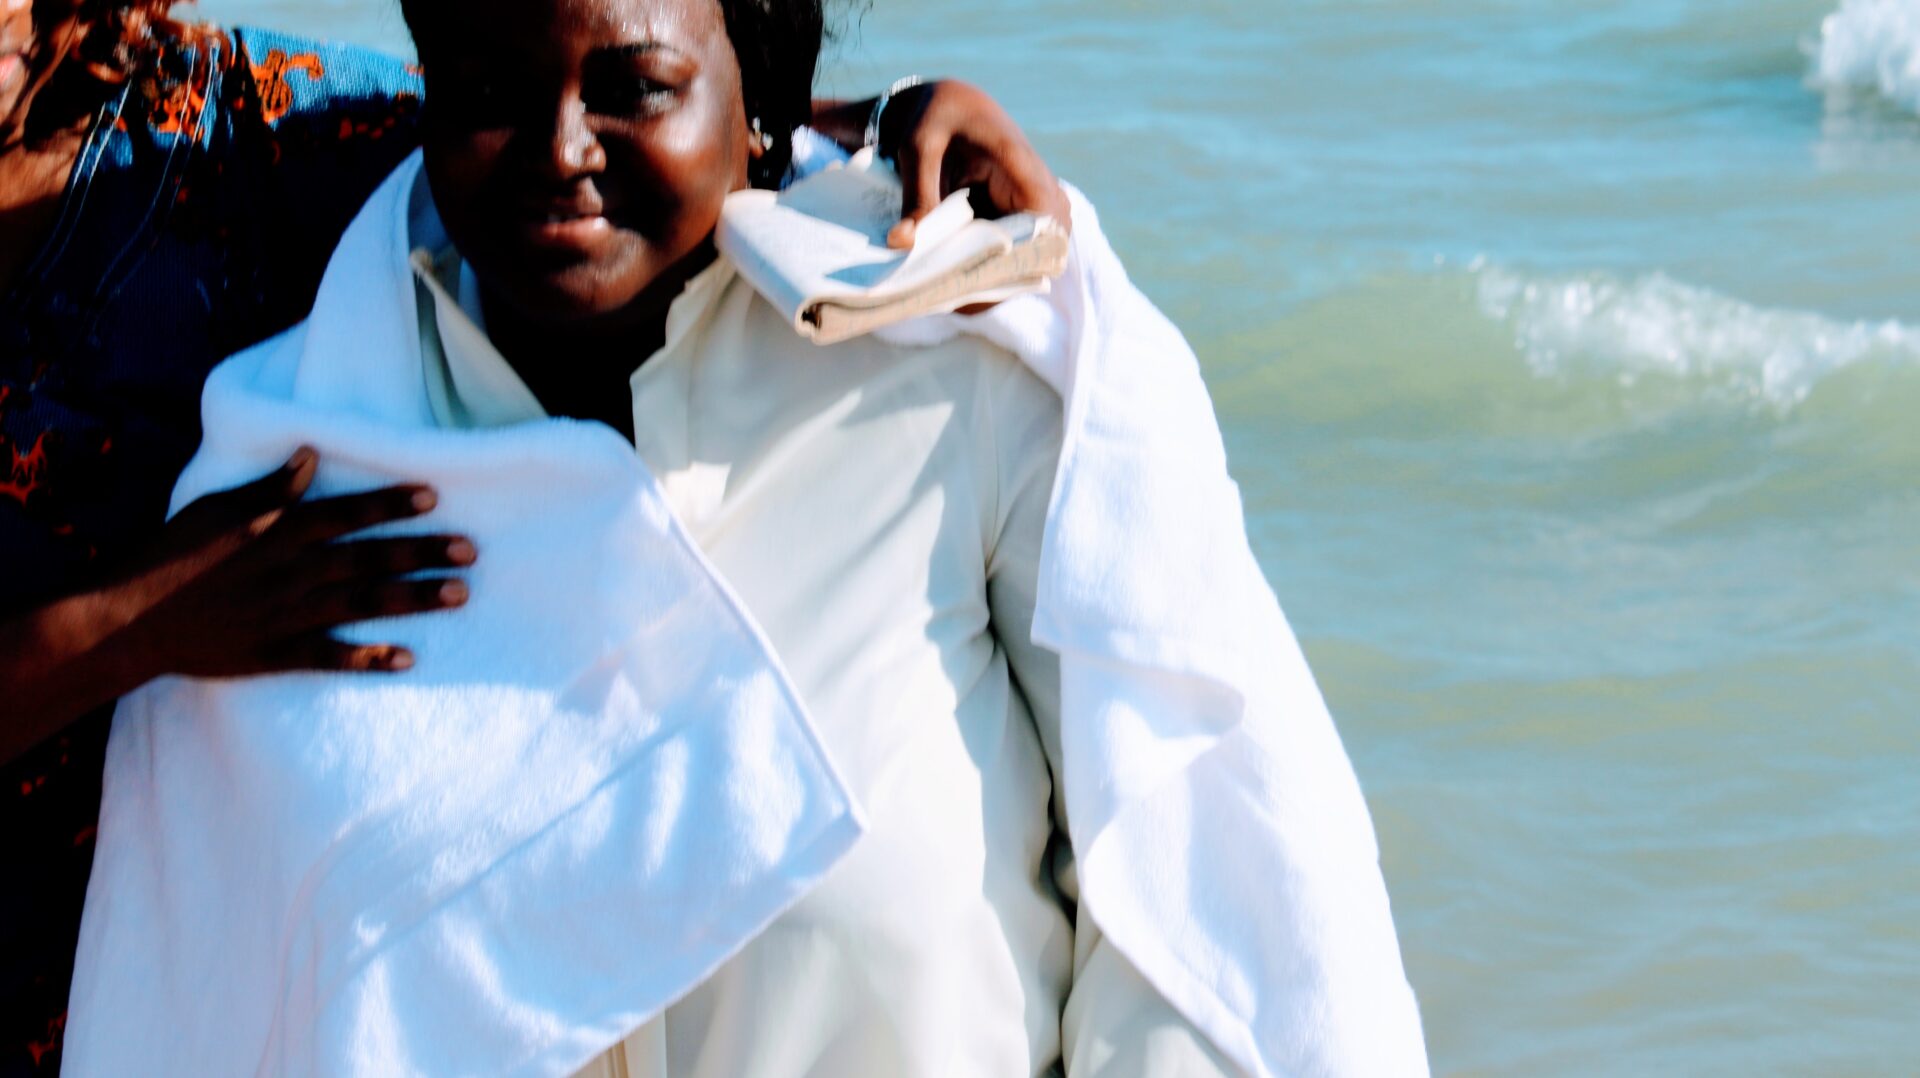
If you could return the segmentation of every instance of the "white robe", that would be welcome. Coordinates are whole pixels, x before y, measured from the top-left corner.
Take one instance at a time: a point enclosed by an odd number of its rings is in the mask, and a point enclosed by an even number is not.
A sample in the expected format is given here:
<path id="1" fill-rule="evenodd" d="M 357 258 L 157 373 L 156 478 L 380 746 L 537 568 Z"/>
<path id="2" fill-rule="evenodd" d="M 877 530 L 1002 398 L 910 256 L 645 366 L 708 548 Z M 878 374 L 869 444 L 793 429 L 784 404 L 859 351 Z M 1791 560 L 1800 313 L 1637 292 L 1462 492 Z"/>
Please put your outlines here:
<path id="1" fill-rule="evenodd" d="M 1074 869 L 1051 773 L 1060 760 L 1058 661 L 1030 638 L 1044 526 L 1063 431 L 1059 398 L 1007 352 L 967 335 L 924 348 L 866 339 L 821 350 L 799 337 L 722 258 L 691 281 L 670 312 L 674 335 L 633 373 L 629 386 L 636 448 L 680 520 L 770 638 L 867 817 L 868 834 L 826 880 L 693 991 L 580 1074 L 582 1078 L 779 1078 L 884 1075 L 893 1078 L 1042 1074 L 1219 1076 L 1238 1074 L 1083 919 L 1073 924 Z M 475 428 L 544 421 L 546 411 L 484 334 L 477 280 L 451 251 L 417 251 L 428 397 L 442 426 Z"/>
<path id="2" fill-rule="evenodd" d="M 416 647 L 421 665 L 404 679 L 278 678 L 236 683 L 159 682 L 130 699 L 115 722 L 100 839 L 75 981 L 67 1057 L 76 1074 L 567 1074 L 685 994 L 816 886 L 851 845 L 861 812 L 768 643 L 668 510 L 655 481 L 605 429 L 560 421 L 479 433 L 436 430 L 422 381 L 406 220 L 416 158 L 384 185 L 341 243 L 309 323 L 224 365 L 208 383 L 206 444 L 176 491 L 176 505 L 264 471 L 302 441 L 321 448 L 327 490 L 405 478 L 439 486 L 443 510 L 421 526 L 471 531 L 483 552 L 469 609 L 363 630 Z M 969 326 L 1033 364 L 1067 401 L 1061 463 L 1048 508 L 1033 633 L 1061 662 L 1061 777 L 1084 911 L 1132 966 L 1227 1058 L 1251 1074 L 1418 1074 L 1426 1069 L 1417 1011 L 1402 971 L 1367 811 L 1323 703 L 1252 555 L 1198 367 L 1176 331 L 1127 283 L 1084 200 L 1075 206 L 1076 255 L 1061 288 Z M 953 320 L 904 331 L 941 336 Z"/>

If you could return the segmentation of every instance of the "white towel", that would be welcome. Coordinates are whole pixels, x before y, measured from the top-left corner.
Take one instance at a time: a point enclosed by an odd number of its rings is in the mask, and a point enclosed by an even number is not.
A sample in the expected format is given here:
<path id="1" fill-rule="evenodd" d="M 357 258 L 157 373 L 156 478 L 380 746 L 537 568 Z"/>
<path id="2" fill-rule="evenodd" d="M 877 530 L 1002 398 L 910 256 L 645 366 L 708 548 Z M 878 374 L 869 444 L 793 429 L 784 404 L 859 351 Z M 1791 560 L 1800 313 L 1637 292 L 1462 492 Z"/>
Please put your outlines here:
<path id="1" fill-rule="evenodd" d="M 1429 1069 L 1417 1003 L 1404 973 L 1368 809 L 1322 696 L 1248 541 L 1242 507 L 1198 361 L 1180 333 L 1129 280 L 1084 195 L 1071 188 L 1074 254 L 1051 293 L 1008 301 L 987 315 L 926 318 L 884 332 L 902 343 L 976 333 L 1018 354 L 1067 401 L 1066 434 L 1044 540 L 1034 640 L 1061 654 L 1064 783 L 1082 900 L 1104 934 L 1186 1018 L 1251 1075 L 1423 1076 Z"/>
<path id="2" fill-rule="evenodd" d="M 220 366 L 204 392 L 206 442 L 176 488 L 174 506 L 269 470 L 303 442 L 321 451 L 320 493 L 419 480 L 438 488 L 441 508 L 409 529 L 467 531 L 481 552 L 467 609 L 358 628 L 359 639 L 400 641 L 417 650 L 418 666 L 403 677 L 294 676 L 220 682 L 163 679 L 128 698 L 116 715 L 66 1042 L 68 1075 L 171 1078 L 258 1075 L 568 1075 L 696 984 L 808 890 L 858 837 L 858 816 L 770 646 L 679 526 L 629 444 L 604 426 L 563 421 L 481 432 L 433 430 L 421 363 L 406 227 L 417 156 L 381 188 L 341 241 L 308 324 Z"/>
<path id="3" fill-rule="evenodd" d="M 161 684 L 137 696 L 116 721 L 101 842 L 83 937 L 68 1050 L 74 1074 L 479 1073 L 561 1075 L 684 988 L 816 878 L 849 838 L 853 815 L 763 643 L 677 529 L 629 449 L 608 433 L 561 423 L 482 434 L 427 432 L 405 247 L 408 164 L 384 187 L 341 245 L 308 329 L 222 367 L 208 387 L 208 441 L 175 501 L 261 472 L 301 439 L 320 445 L 335 489 L 419 477 L 441 486 L 445 521 L 477 536 L 483 555 L 470 610 L 374 633 L 422 648 L 419 675 L 468 647 L 473 659 L 428 681 L 297 677 L 227 685 Z M 1064 779 L 1083 901 L 1099 927 L 1171 1002 L 1250 1075 L 1413 1075 L 1427 1072 L 1418 1012 L 1403 973 L 1366 805 L 1321 697 L 1247 543 L 1241 508 L 1197 362 L 1177 331 L 1132 287 L 1076 192 L 1074 259 L 1050 296 L 1011 301 L 984 318 L 932 318 L 888 331 L 899 340 L 978 332 L 1024 357 L 1067 401 L 1067 434 L 1047 528 L 1034 639 L 1062 654 Z M 705 667 L 679 657 L 636 685 L 627 718 L 600 712 L 557 735 L 508 720 L 504 734 L 460 714 L 523 647 L 534 699 L 580 700 L 555 682 L 594 684 L 576 653 L 621 611 L 659 606 L 643 589 L 672 566 L 686 571 L 665 598 L 738 619 L 731 640 L 713 616 Z M 652 862 L 621 867 L 634 848 L 567 827 L 567 792 L 588 789 L 569 753 L 594 760 L 631 715 L 716 711 L 716 725 L 761 723 L 776 743 L 716 740 L 722 773 L 781 775 L 793 795 L 765 807 L 696 768 L 668 795 L 638 787 L 600 823 L 650 837 Z M 501 813 L 561 820 L 563 854 L 523 864 L 506 845 L 482 842 Z M 685 900 L 684 843 L 742 869 L 701 895 L 750 910 L 709 931 L 708 908 Z M 420 887 L 407 909 L 431 940 L 414 948 L 371 894 L 376 881 L 459 878 L 475 880 L 456 896 Z M 521 644 L 486 595 L 520 572 L 523 607 L 555 621 L 552 634 Z M 609 980 L 608 955 L 651 954 L 667 940 L 697 951 L 636 985 Z M 558 792 L 536 811 L 505 781 L 459 798 L 466 769 L 483 764 Z M 399 822 L 405 839 L 349 864 L 365 893 L 327 884 L 344 871 L 337 849 Z M 555 602 L 605 574 L 635 582 L 579 615 Z M 384 768 L 338 752 L 321 729 L 342 729 L 397 754 Z M 272 923 L 236 937 L 225 893 L 246 893 Z M 401 990 L 380 971 L 394 948 L 450 957 L 408 966 Z M 586 981 L 633 995 L 599 1011 L 563 989 Z M 571 490 L 582 500 L 552 527 L 525 517 Z M 591 496 L 609 473 L 628 477 L 615 503 L 640 505 L 630 513 Z M 593 670 L 647 662 L 656 634 Z M 578 897 L 579 878 L 617 891 L 627 906 Z M 540 564 L 565 550 L 593 563 L 579 574 Z M 645 929 L 606 926 L 611 910 L 645 919 Z M 421 782 L 399 765 L 428 768 L 441 786 Z"/>

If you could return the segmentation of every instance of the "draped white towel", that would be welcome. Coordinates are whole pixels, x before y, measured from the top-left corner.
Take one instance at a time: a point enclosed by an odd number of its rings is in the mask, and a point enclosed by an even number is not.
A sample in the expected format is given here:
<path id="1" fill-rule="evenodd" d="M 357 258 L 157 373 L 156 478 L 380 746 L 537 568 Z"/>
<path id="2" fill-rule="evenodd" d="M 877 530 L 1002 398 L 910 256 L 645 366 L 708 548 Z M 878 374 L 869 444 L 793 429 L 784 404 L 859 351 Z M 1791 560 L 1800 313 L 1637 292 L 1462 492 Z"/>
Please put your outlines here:
<path id="1" fill-rule="evenodd" d="M 394 639 L 417 649 L 418 667 L 403 677 L 296 676 L 221 682 L 165 679 L 128 698 L 114 719 L 95 866 L 84 918 L 66 1048 L 68 1073 L 84 1076 L 568 1075 L 704 978 L 808 890 L 859 836 L 858 815 L 770 645 L 683 531 L 629 444 L 605 426 L 562 421 L 482 432 L 436 430 L 428 407 L 406 238 L 416 156 L 379 190 L 341 241 L 308 323 L 217 368 L 204 393 L 205 444 L 176 487 L 174 507 L 269 469 L 303 442 L 320 450 L 323 493 L 404 480 L 434 484 L 441 508 L 410 529 L 469 532 L 482 553 L 466 610 L 361 628 L 361 639 Z"/>
<path id="2" fill-rule="evenodd" d="M 898 343 L 930 343 L 961 333 L 979 334 L 1022 358 L 1067 402 L 1065 437 L 1044 543 L 1033 639 L 1061 655 L 1064 784 L 1082 900 L 1105 935 L 1181 1013 L 1253 1076 L 1423 1076 L 1429 1070 L 1417 1002 L 1405 976 L 1369 812 L 1322 695 L 1249 545 L 1240 498 L 1197 359 L 1178 329 L 1131 283 L 1084 194 L 1070 186 L 1074 248 L 1066 272 L 1049 293 L 1008 300 L 986 315 L 921 318 L 880 332 Z M 834 151 L 815 143 L 809 157 L 818 168 Z"/>
<path id="3" fill-rule="evenodd" d="M 419 649 L 420 666 L 404 678 L 289 677 L 220 683 L 165 680 L 128 699 L 116 719 L 67 1040 L 72 1074 L 568 1074 L 694 985 L 816 881 L 858 836 L 858 816 L 764 638 L 675 522 L 631 448 L 606 429 L 561 421 L 476 432 L 433 430 L 421 370 L 407 226 L 417 156 L 382 187 L 340 244 L 309 323 L 222 366 L 207 385 L 205 445 L 176 490 L 175 505 L 267 470 L 303 441 L 322 450 L 326 490 L 423 479 L 441 489 L 442 508 L 419 526 L 473 533 L 483 553 L 468 609 L 363 630 Z M 935 318 L 889 330 L 896 339 L 979 332 L 1031 362 L 1067 401 L 1066 439 L 1047 527 L 1034 639 L 1062 654 L 1064 778 L 1083 902 L 1113 944 L 1230 1058 L 1256 1076 L 1425 1074 L 1419 1015 L 1402 968 L 1367 808 L 1317 687 L 1252 554 L 1199 365 L 1176 330 L 1133 288 L 1076 192 L 1074 259 L 1051 295 L 1012 301 L 984 319 Z"/>

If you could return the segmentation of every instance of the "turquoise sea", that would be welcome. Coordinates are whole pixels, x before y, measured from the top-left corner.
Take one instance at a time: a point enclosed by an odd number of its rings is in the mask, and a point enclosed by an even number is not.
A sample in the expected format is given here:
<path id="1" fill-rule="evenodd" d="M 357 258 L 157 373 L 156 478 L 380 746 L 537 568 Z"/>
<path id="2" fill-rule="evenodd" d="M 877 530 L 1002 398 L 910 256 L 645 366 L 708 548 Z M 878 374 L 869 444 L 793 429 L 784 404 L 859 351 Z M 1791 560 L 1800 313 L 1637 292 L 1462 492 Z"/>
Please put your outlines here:
<path id="1" fill-rule="evenodd" d="M 1061 172 L 1088 191 L 1138 280 L 1184 327 L 1205 362 L 1264 563 L 1315 664 L 1370 796 L 1408 964 L 1439 1074 L 1920 1074 L 1920 0 L 879 0 L 847 19 L 822 90 L 862 95 L 909 71 L 971 78 L 1004 100 Z M 405 50 L 394 0 L 221 0 L 202 9 L 222 19 L 306 29 Z"/>

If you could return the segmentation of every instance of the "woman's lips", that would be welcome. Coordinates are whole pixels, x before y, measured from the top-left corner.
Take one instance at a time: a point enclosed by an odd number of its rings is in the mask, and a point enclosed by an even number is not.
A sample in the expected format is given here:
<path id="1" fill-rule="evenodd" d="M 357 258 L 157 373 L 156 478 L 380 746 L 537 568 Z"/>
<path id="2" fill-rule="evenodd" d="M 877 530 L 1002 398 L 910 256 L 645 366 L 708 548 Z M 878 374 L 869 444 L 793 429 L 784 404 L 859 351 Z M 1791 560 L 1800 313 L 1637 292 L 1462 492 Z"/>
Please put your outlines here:
<path id="1" fill-rule="evenodd" d="M 602 249 L 614 232 L 614 224 L 604 215 L 599 213 L 547 212 L 523 216 L 519 231 L 523 239 L 529 246 L 547 251 L 591 257 Z"/>
<path id="2" fill-rule="evenodd" d="M 596 245 L 612 231 L 612 225 L 603 215 L 588 215 L 569 217 L 554 215 L 531 223 L 533 235 L 543 242 L 555 245 L 578 246 L 584 247 Z"/>

